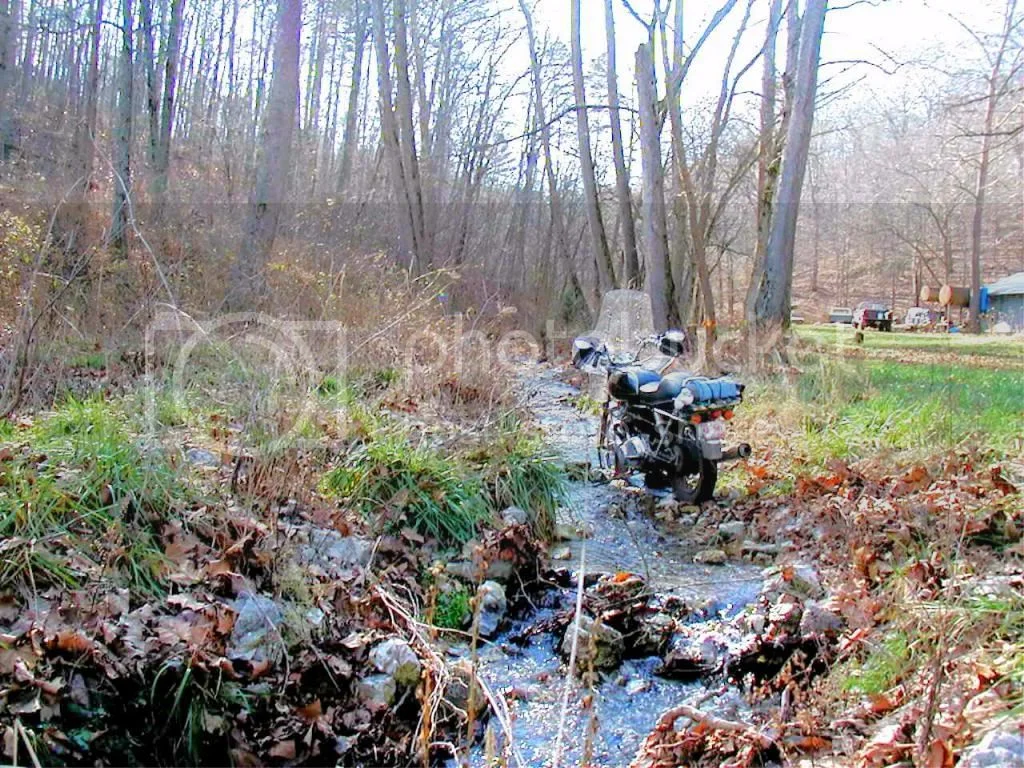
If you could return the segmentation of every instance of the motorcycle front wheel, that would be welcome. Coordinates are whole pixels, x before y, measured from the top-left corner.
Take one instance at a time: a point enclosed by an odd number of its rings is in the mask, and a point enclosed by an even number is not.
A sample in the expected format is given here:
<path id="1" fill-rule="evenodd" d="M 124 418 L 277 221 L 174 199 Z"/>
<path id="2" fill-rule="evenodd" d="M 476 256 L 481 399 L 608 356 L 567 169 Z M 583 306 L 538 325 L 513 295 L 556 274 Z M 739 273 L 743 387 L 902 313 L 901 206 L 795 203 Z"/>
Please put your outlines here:
<path id="1" fill-rule="evenodd" d="M 673 474 L 671 481 L 674 497 L 679 502 L 689 504 L 698 504 L 712 499 L 717 479 L 717 463 L 701 458 L 698 472 L 687 474 L 679 472 Z"/>

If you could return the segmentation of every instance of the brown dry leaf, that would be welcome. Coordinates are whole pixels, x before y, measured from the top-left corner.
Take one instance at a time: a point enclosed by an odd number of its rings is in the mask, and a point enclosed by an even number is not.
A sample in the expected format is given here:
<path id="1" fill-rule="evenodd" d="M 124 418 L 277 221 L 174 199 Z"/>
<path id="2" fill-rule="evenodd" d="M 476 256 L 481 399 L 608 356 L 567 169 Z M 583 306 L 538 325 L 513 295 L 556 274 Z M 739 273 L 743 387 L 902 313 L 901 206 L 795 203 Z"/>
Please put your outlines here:
<path id="1" fill-rule="evenodd" d="M 70 653 L 88 653 L 93 651 L 95 647 L 93 641 L 82 633 L 74 630 L 62 630 L 53 637 L 48 644 L 51 648 Z"/>
<path id="2" fill-rule="evenodd" d="M 289 761 L 295 759 L 296 755 L 296 744 L 294 740 L 286 740 L 276 744 L 269 750 L 268 755 L 273 758 Z"/>
<path id="3" fill-rule="evenodd" d="M 924 757 L 923 764 L 926 768 L 951 768 L 954 764 L 954 757 L 953 752 L 949 745 L 945 740 L 938 739 L 931 742 Z"/>
<path id="4" fill-rule="evenodd" d="M 297 714 L 304 719 L 311 722 L 317 720 L 322 714 L 322 705 L 319 697 L 309 704 L 296 709 Z"/>

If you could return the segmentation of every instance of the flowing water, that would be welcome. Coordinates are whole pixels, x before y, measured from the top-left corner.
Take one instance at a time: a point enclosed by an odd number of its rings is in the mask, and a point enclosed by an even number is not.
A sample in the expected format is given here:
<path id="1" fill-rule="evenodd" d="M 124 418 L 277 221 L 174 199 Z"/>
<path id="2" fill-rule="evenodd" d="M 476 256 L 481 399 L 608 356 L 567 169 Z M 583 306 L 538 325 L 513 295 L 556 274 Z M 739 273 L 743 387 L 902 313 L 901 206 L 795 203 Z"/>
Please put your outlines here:
<path id="1" fill-rule="evenodd" d="M 576 593 L 571 589 L 549 591 L 541 601 L 480 652 L 480 673 L 492 688 L 511 699 L 513 755 L 522 766 L 552 765 L 558 752 L 561 765 L 581 765 L 589 755 L 591 765 L 626 766 L 661 713 L 676 704 L 699 702 L 705 709 L 742 717 L 745 705 L 733 690 L 709 690 L 703 683 L 668 680 L 655 675 L 658 658 L 628 659 L 616 670 L 601 677 L 592 690 L 570 675 L 558 653 L 559 635 L 550 633 L 525 635 L 526 628 L 573 607 Z M 577 575 L 581 564 L 587 574 L 627 571 L 644 577 L 649 588 L 660 595 L 675 595 L 711 616 L 731 616 L 756 597 L 761 585 L 760 569 L 744 564 L 705 566 L 693 564 L 694 547 L 685 541 L 685 531 L 666 529 L 651 512 L 658 498 L 641 488 L 575 480 L 562 522 L 587 533 L 585 538 L 569 542 L 571 559 L 564 562 Z M 549 445 L 568 463 L 596 462 L 597 417 L 580 412 L 570 400 L 579 391 L 559 380 L 556 369 L 532 370 L 527 380 L 528 404 L 548 436 Z M 477 753 L 471 762 L 483 765 L 483 753 Z"/>

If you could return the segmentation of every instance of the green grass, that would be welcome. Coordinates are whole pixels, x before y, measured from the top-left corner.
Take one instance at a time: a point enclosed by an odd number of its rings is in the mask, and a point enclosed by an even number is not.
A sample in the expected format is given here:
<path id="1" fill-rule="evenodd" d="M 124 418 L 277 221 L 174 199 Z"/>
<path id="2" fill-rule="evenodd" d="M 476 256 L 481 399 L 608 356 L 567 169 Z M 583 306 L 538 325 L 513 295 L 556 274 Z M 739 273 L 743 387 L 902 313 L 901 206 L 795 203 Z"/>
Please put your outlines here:
<path id="1" fill-rule="evenodd" d="M 865 332 L 863 345 L 856 345 L 854 341 L 855 330 L 848 326 L 794 326 L 793 330 L 798 339 L 825 347 L 854 348 L 890 350 L 922 351 L 951 354 L 966 357 L 976 356 L 993 358 L 1005 358 L 1009 362 L 1017 362 L 1024 366 L 1024 340 L 999 336 L 978 336 L 962 333 L 955 334 L 922 332 L 898 332 L 886 333 L 869 330 Z"/>
<path id="2" fill-rule="evenodd" d="M 95 577 L 111 578 L 145 595 L 160 592 L 163 558 L 150 523 L 181 503 L 184 495 L 173 470 L 157 448 L 144 446 L 135 439 L 129 417 L 116 405 L 96 398 L 83 402 L 69 401 L 28 429 L 9 437 L 4 446 L 9 457 L 0 463 L 0 537 L 7 541 L 0 573 L 0 588 L 21 582 L 78 586 Z"/>
<path id="3" fill-rule="evenodd" d="M 325 492 L 357 508 L 366 519 L 387 529 L 409 526 L 436 539 L 444 546 L 461 544 L 475 536 L 481 522 L 508 506 L 518 506 L 527 511 L 537 534 L 548 537 L 553 529 L 555 512 L 565 500 L 567 484 L 564 468 L 548 456 L 540 437 L 522 428 L 517 419 L 507 418 L 494 430 L 470 445 L 444 449 L 396 423 L 378 417 L 362 423 L 358 430 L 361 440 L 340 465 L 327 472 L 321 484 Z"/>
<path id="4" fill-rule="evenodd" d="M 470 591 L 463 585 L 459 584 L 446 591 L 438 594 L 432 622 L 434 626 L 445 629 L 462 629 L 468 621 L 472 613 Z"/>
<path id="5" fill-rule="evenodd" d="M 323 489 L 329 493 L 347 499 L 369 520 L 384 523 L 387 528 L 409 526 L 446 544 L 462 543 L 474 537 L 479 523 L 489 514 L 480 479 L 465 475 L 462 467 L 427 443 L 416 443 L 414 438 L 398 429 L 384 427 L 351 452 L 343 464 L 328 472 L 323 480 Z"/>
<path id="6" fill-rule="evenodd" d="M 1017 450 L 1024 430 L 1024 377 L 1015 371 L 962 366 L 877 360 L 848 361 L 819 355 L 803 361 L 804 373 L 792 385 L 778 380 L 753 386 L 749 406 L 756 411 L 781 407 L 798 414 L 803 434 L 797 449 L 812 461 L 822 463 L 831 458 L 855 459 L 868 457 L 883 451 L 912 454 L 929 454 L 970 441 L 1007 454 Z"/>
<path id="7" fill-rule="evenodd" d="M 904 632 L 896 631 L 886 636 L 878 646 L 874 648 L 862 662 L 851 663 L 841 678 L 840 686 L 844 691 L 872 695 L 883 693 L 897 683 L 912 667 L 912 652 L 908 637 Z"/>
<path id="8" fill-rule="evenodd" d="M 564 467 L 552 457 L 540 434 L 527 429 L 511 414 L 502 420 L 495 435 L 469 457 L 472 462 L 479 464 L 492 508 L 499 511 L 510 506 L 515 506 L 527 511 L 532 528 L 541 537 L 547 539 L 553 534 L 557 509 L 567 501 L 567 477 Z"/>

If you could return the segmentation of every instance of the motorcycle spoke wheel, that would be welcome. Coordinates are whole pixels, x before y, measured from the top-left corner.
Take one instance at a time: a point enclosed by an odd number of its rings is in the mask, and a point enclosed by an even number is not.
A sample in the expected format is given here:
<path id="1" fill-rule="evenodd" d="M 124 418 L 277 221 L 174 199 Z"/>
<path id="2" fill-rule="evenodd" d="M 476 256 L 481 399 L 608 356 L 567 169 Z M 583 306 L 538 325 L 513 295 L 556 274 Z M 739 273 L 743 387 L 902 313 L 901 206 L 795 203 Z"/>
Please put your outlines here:
<path id="1" fill-rule="evenodd" d="M 717 464 L 706 459 L 701 459 L 698 472 L 686 474 L 678 472 L 672 476 L 672 484 L 673 494 L 678 502 L 691 504 L 699 504 L 713 498 L 714 489 L 717 482 Z"/>

